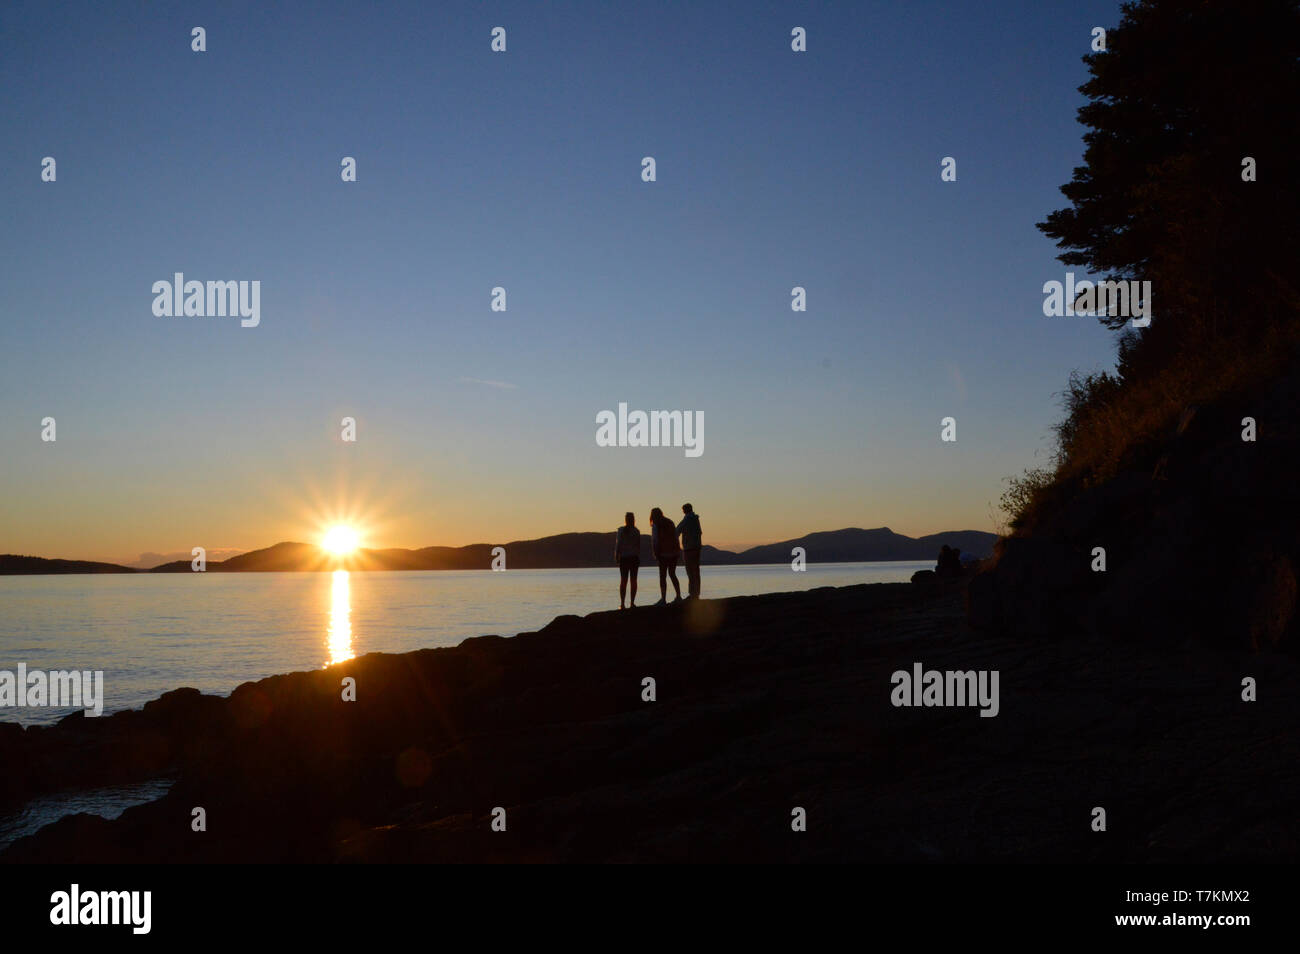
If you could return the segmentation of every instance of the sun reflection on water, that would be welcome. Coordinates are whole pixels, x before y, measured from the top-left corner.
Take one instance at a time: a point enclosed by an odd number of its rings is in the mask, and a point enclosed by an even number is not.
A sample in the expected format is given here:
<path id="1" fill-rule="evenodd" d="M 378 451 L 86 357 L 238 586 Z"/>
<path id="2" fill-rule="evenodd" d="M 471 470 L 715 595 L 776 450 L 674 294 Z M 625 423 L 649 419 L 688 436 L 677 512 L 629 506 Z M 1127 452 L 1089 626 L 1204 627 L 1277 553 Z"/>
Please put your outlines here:
<path id="1" fill-rule="evenodd" d="M 331 656 L 326 665 L 332 665 L 354 658 L 350 617 L 350 596 L 349 573 L 345 570 L 334 570 L 332 579 L 330 615 L 328 629 L 328 648 Z"/>

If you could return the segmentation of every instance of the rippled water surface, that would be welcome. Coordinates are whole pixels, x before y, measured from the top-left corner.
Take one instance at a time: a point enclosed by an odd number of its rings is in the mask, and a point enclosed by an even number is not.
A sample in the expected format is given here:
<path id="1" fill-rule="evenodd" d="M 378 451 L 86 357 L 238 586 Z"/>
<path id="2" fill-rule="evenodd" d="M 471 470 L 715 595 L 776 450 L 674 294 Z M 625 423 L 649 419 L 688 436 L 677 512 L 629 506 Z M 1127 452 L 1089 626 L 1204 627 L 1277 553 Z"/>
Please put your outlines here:
<path id="1" fill-rule="evenodd" d="M 103 670 L 104 712 L 137 707 L 169 690 L 188 685 L 208 693 L 227 694 L 241 683 L 279 673 L 311 669 L 371 651 L 398 652 L 455 645 L 468 637 L 487 634 L 510 635 L 539 629 L 556 616 L 617 608 L 618 573 L 613 569 L 481 571 L 0 576 L 0 670 L 15 671 L 20 662 L 35 670 Z M 812 565 L 797 573 L 787 565 L 703 568 L 704 597 L 721 597 L 877 582 L 907 581 L 915 570 L 934 566 L 929 561 Z M 3 707 L 0 720 L 32 724 L 52 723 L 73 709 Z M 642 568 L 639 603 L 658 600 L 656 571 Z"/>

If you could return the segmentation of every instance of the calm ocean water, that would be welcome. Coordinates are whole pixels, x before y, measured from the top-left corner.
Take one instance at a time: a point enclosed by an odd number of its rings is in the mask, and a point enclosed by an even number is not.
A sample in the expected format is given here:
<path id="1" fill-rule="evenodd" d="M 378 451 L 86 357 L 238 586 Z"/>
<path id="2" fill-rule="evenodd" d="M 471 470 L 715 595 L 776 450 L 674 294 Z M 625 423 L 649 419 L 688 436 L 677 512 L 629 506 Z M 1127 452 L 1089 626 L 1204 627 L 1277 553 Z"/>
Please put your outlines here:
<path id="1" fill-rule="evenodd" d="M 558 615 L 588 613 L 617 607 L 617 571 L 604 569 L 487 571 L 92 575 L 0 577 L 0 670 L 15 671 L 20 662 L 34 669 L 104 670 L 104 713 L 137 707 L 181 685 L 224 696 L 243 682 L 285 672 L 307 670 L 373 651 L 397 652 L 454 645 L 473 635 L 510 635 L 539 629 Z M 785 565 L 702 568 L 705 597 L 723 597 L 878 582 L 906 582 L 917 569 L 932 568 L 933 561 L 813 565 L 798 574 Z M 132 785 L 52 793 L 0 817 L 0 848 L 69 814 L 85 812 L 113 819 L 128 807 L 163 796 L 172 780 L 155 779 Z M 54 723 L 73 709 L 0 708 L 0 720 L 32 724 Z M 642 568 L 640 602 L 657 601 L 657 573 Z"/>
<path id="2" fill-rule="evenodd" d="M 137 707 L 171 689 L 189 685 L 206 693 L 227 694 L 241 683 L 279 673 L 312 669 L 372 651 L 397 652 L 456 645 L 467 637 L 488 634 L 508 636 L 539 629 L 556 616 L 617 608 L 618 575 L 614 569 L 484 571 L 0 576 L 0 670 L 15 671 L 21 661 L 30 669 L 103 670 L 104 713 Z M 933 567 L 933 561 L 812 565 L 797 574 L 787 565 L 702 568 L 705 597 L 746 595 L 873 582 L 906 582 L 915 570 Z M 0 707 L 0 720 L 32 724 L 53 723 L 73 709 Z M 657 572 L 641 569 L 639 603 L 657 601 Z"/>

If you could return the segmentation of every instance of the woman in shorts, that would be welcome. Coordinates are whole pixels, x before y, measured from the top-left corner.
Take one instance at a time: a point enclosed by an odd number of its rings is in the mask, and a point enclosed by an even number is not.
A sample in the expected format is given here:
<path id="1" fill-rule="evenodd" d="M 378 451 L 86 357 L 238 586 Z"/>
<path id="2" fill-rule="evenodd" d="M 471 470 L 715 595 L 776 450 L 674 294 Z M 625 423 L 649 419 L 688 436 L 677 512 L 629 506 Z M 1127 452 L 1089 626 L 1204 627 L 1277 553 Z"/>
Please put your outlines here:
<path id="1" fill-rule="evenodd" d="M 634 514 L 628 511 L 625 515 L 625 525 L 617 529 L 615 559 L 620 571 L 620 609 L 625 609 L 624 603 L 629 577 L 631 581 L 631 604 L 634 608 L 637 591 L 637 578 L 641 545 L 640 541 L 641 535 L 635 524 Z"/>

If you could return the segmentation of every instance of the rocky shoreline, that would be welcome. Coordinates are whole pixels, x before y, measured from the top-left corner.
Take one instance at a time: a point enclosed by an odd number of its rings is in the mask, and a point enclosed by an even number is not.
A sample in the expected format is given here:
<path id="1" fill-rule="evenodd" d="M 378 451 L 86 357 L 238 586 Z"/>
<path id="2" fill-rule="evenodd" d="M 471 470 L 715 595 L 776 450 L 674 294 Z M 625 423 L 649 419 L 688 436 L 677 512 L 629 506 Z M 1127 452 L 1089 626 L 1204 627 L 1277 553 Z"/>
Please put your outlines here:
<path id="1" fill-rule="evenodd" d="M 953 584 L 873 584 L 560 617 L 537 633 L 471 638 L 454 648 L 367 655 L 324 670 L 277 676 L 242 685 L 227 699 L 178 689 L 136 711 L 31 730 L 0 724 L 0 804 L 10 807 L 57 788 L 122 783 L 165 774 L 177 779 L 167 795 L 110 821 L 83 814 L 66 818 L 0 851 L 2 862 L 875 861 L 1131 862 L 1292 860 L 1300 853 L 1300 664 L 1285 654 L 1248 654 L 1188 645 L 1160 648 L 1087 639 L 1032 641 L 974 632 L 966 623 L 965 582 Z M 937 671 L 999 671 L 1000 707 L 990 719 L 971 706 L 897 706 L 891 677 L 918 664 Z M 1248 675 L 1258 683 L 1258 702 L 1243 702 L 1241 680 Z M 1093 831 L 1094 807 L 1106 808 L 1107 831 Z M 806 813 L 807 831 L 791 830 L 795 808 Z M 343 678 L 355 679 L 355 701 L 344 701 Z M 197 807 L 204 809 L 206 831 L 192 830 Z"/>

